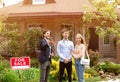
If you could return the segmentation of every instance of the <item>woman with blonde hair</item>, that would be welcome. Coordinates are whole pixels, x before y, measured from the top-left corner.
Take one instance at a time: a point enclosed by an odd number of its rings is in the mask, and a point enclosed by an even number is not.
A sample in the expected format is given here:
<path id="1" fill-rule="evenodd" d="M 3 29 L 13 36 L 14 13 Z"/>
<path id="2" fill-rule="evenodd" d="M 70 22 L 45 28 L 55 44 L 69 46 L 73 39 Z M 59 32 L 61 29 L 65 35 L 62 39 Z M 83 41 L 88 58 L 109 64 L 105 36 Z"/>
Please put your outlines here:
<path id="1" fill-rule="evenodd" d="M 75 38 L 75 48 L 71 53 L 75 60 L 75 65 L 76 71 L 78 78 L 78 82 L 84 82 L 84 70 L 85 66 L 81 64 L 80 65 L 81 57 L 84 56 L 86 47 L 86 43 L 84 38 L 81 34 L 77 34 Z"/>

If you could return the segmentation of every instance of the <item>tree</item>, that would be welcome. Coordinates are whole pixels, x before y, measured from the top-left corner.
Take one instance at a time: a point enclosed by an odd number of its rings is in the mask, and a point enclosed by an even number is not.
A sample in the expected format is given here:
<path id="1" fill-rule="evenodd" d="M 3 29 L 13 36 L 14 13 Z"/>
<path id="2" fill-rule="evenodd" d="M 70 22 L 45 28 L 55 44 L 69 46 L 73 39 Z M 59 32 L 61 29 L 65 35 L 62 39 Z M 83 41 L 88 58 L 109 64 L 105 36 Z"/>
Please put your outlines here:
<path id="1" fill-rule="evenodd" d="M 118 19 L 117 13 L 115 9 L 116 7 L 119 3 L 118 1 L 120 0 L 114 0 L 114 1 L 109 3 L 108 0 L 90 0 L 91 4 L 93 5 L 94 11 L 95 12 L 91 11 L 90 10 L 88 7 L 85 7 L 85 13 L 83 15 L 83 19 L 82 17 L 83 21 L 83 27 L 91 26 L 89 25 L 94 21 L 92 20 L 96 20 L 99 21 L 100 25 L 96 25 L 95 28 L 96 26 L 96 32 L 99 36 L 103 36 L 108 35 L 106 34 L 113 35 L 119 37 L 120 37 L 120 19 Z M 111 24 L 112 25 L 108 25 L 107 28 L 106 26 L 108 22 L 108 20 Z M 105 27 L 106 27 L 106 28 L 102 28 Z"/>

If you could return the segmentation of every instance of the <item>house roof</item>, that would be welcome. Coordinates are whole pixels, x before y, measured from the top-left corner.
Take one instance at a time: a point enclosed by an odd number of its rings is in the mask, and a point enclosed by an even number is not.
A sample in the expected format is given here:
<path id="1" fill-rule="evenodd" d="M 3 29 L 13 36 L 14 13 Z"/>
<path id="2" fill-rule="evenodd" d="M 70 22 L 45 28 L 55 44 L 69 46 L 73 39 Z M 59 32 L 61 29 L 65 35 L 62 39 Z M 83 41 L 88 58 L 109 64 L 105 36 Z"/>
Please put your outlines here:
<path id="1" fill-rule="evenodd" d="M 84 6 L 89 6 L 91 9 L 92 11 L 92 7 L 89 3 L 89 0 L 56 0 L 56 3 L 47 4 L 35 5 L 23 5 L 23 2 L 18 3 L 18 4 L 7 7 L 2 8 L 0 9 L 0 13 L 1 15 L 8 14 L 8 16 L 12 17 L 13 16 L 39 16 L 54 15 L 78 15 L 84 11 Z"/>

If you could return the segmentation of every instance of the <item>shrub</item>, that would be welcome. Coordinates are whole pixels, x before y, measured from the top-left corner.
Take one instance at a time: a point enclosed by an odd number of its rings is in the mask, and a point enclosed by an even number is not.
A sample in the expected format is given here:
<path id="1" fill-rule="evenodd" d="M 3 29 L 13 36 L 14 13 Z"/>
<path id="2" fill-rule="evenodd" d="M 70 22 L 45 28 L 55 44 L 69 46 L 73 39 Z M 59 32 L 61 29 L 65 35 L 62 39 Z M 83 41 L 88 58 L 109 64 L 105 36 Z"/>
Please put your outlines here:
<path id="1" fill-rule="evenodd" d="M 52 62 L 50 74 L 50 79 L 58 79 L 59 75 L 59 60 L 56 60 L 52 59 Z M 94 69 L 96 68 L 86 68 L 85 71 L 85 76 L 87 74 L 92 75 L 88 78 L 91 78 L 91 76 L 98 76 L 98 72 Z M 77 80 L 78 79 L 76 74 L 76 70 L 74 64 L 74 59 L 72 59 L 72 80 Z M 67 72 L 65 69 L 63 77 L 65 81 L 66 79 L 67 81 Z M 86 76 L 86 78 L 87 78 L 87 77 Z"/>
<path id="2" fill-rule="evenodd" d="M 98 63 L 100 58 L 101 58 L 101 56 L 98 51 L 94 51 L 90 49 L 89 51 L 90 57 L 90 67 L 96 66 L 94 67 L 96 67 Z"/>
<path id="3" fill-rule="evenodd" d="M 0 75 L 1 73 L 4 69 L 5 69 L 3 63 L 0 63 Z"/>
<path id="4" fill-rule="evenodd" d="M 10 70 L 6 69 L 3 71 L 1 76 L 2 76 L 0 80 L 0 82 L 20 82 L 21 79 L 23 82 L 28 82 L 32 80 L 39 80 L 40 74 L 39 70 L 40 69 L 32 68 L 28 70 Z M 22 74 L 22 79 L 21 77 Z"/>
<path id="5" fill-rule="evenodd" d="M 59 65 L 59 61 L 54 61 L 56 60 L 52 59 L 52 63 L 51 67 L 50 71 L 51 69 L 50 74 L 51 78 L 56 79 L 58 79 Z"/>
<path id="6" fill-rule="evenodd" d="M 40 75 L 38 74 L 40 74 L 39 69 L 33 68 L 32 68 L 28 70 L 22 70 L 22 79 L 23 81 L 27 81 L 37 78 L 39 78 Z M 20 74 L 20 73 L 19 72 L 19 74 Z"/>
<path id="7" fill-rule="evenodd" d="M 31 58 L 31 67 L 35 67 L 38 68 L 39 66 L 39 62 L 37 58 Z"/>
<path id="8" fill-rule="evenodd" d="M 15 71 L 11 70 L 6 70 L 6 72 L 4 74 L 2 80 L 1 78 L 1 82 L 19 82 L 20 80 L 18 75 Z"/>
<path id="9" fill-rule="evenodd" d="M 52 63 L 51 68 L 50 75 L 52 79 L 58 79 L 59 75 L 59 62 L 58 58 L 54 58 L 56 59 L 52 59 Z M 74 63 L 74 59 L 72 57 L 72 78 L 73 80 L 77 80 L 77 77 L 75 68 Z M 65 68 L 64 73 L 63 77 L 65 81 L 66 79 L 67 81 L 67 76 L 68 78 L 67 74 L 67 70 Z"/>
<path id="10" fill-rule="evenodd" d="M 4 67 L 2 63 L 0 63 L 0 82 L 1 82 L 1 80 L 3 76 L 3 72 L 5 68 Z"/>
<path id="11" fill-rule="evenodd" d="M 85 71 L 85 73 L 91 74 L 93 76 L 98 76 L 98 72 L 94 69 L 96 68 L 86 68 Z"/>
<path id="12" fill-rule="evenodd" d="M 24 37 L 24 43 L 29 45 L 26 45 L 27 48 L 25 52 L 26 52 L 28 56 L 29 53 L 30 56 L 34 57 L 35 55 L 35 49 L 37 46 L 39 40 L 42 36 L 42 34 L 41 36 L 42 32 L 41 28 L 29 28 L 31 29 L 27 29 L 24 33 L 23 35 Z M 32 54 L 33 55 L 31 55 L 31 54 Z"/>
<path id="13" fill-rule="evenodd" d="M 5 57 L 0 56 L 0 65 L 1 63 L 0 70 L 2 65 L 3 68 L 10 68 L 10 64 L 9 61 L 4 58 Z"/>
<path id="14" fill-rule="evenodd" d="M 0 60 L 1 58 L 0 63 L 0 82 L 1 82 L 3 77 L 5 73 L 5 69 L 7 68 L 11 68 L 10 67 L 9 61 L 4 58 L 5 57 L 0 56 Z"/>
<path id="15" fill-rule="evenodd" d="M 105 62 L 98 65 L 99 69 L 99 70 L 103 70 L 104 72 L 113 73 L 117 75 L 120 74 L 120 64 L 116 64 L 112 62 L 111 62 L 108 60 L 105 61 Z"/>

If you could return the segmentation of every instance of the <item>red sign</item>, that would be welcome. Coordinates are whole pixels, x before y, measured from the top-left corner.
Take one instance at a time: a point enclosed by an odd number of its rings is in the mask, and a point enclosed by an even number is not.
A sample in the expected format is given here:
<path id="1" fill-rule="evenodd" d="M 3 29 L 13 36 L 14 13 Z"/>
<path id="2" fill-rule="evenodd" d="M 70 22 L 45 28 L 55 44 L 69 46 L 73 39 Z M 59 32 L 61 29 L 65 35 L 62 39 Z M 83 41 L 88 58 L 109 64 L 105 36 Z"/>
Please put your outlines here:
<path id="1" fill-rule="evenodd" d="M 30 67 L 30 57 L 12 57 L 11 59 L 10 57 L 10 62 L 12 70 L 13 69 L 29 69 Z"/>

